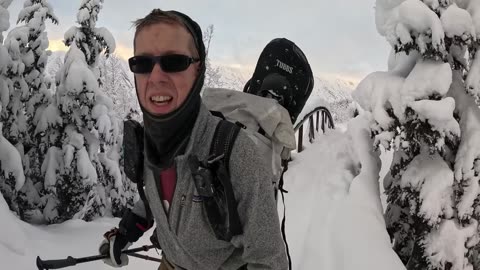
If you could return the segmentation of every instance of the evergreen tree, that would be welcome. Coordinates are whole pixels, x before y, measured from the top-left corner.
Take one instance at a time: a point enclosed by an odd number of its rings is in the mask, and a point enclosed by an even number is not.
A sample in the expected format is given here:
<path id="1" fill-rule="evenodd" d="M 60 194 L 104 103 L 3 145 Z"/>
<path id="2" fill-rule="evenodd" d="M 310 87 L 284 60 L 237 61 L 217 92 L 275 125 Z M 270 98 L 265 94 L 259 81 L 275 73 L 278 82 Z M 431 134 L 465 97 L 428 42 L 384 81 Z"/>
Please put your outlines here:
<path id="1" fill-rule="evenodd" d="M 104 28 L 97 28 L 96 23 L 103 0 L 83 0 L 76 18 L 80 26 L 73 26 L 65 34 L 65 44 L 70 47 L 65 58 L 64 65 L 57 75 L 57 90 L 54 102 L 43 113 L 36 132 L 47 132 L 49 137 L 54 143 L 48 151 L 42 170 L 45 174 L 45 185 L 50 191 L 47 218 L 48 222 L 58 222 L 73 218 L 80 218 L 86 220 L 91 220 L 95 217 L 104 215 L 108 205 L 108 187 L 116 184 L 121 185 L 121 174 L 119 174 L 118 162 L 110 159 L 113 154 L 109 154 L 119 133 L 119 128 L 111 114 L 113 106 L 111 99 L 100 92 L 101 83 L 98 65 L 98 59 L 103 50 L 107 55 L 115 50 L 115 42 L 109 31 Z"/>
<path id="2" fill-rule="evenodd" d="M 46 31 L 46 19 L 57 25 L 58 21 L 51 6 L 46 0 L 27 0 L 19 14 L 17 23 L 26 23 L 21 29 L 28 29 L 27 45 L 22 49 L 22 57 L 25 67 L 23 73 L 23 77 L 28 88 L 27 94 L 21 98 L 22 105 L 24 109 L 27 129 L 26 130 L 26 135 L 22 142 L 25 154 L 24 159 L 26 179 L 26 185 L 20 190 L 18 199 L 20 206 L 20 217 L 24 220 L 31 222 L 40 223 L 43 221 L 43 215 L 40 209 L 42 208 L 40 197 L 43 191 L 43 177 L 41 174 L 41 165 L 46 154 L 48 143 L 44 133 L 35 133 L 40 116 L 51 101 L 52 97 L 50 82 L 45 77 L 45 68 L 49 54 L 50 56 L 51 52 L 46 50 L 49 43 Z"/>
<path id="3" fill-rule="evenodd" d="M 23 169 L 21 166 L 20 156 L 17 150 L 3 135 L 5 127 L 11 127 L 14 117 L 9 117 L 9 113 L 12 111 L 12 107 L 9 107 L 10 101 L 12 97 L 11 92 L 13 89 L 12 81 L 7 75 L 11 76 L 12 64 L 12 60 L 7 47 L 3 45 L 3 32 L 9 29 L 9 13 L 7 9 L 11 5 L 12 0 L 0 0 L 0 191 L 11 209 L 18 212 L 18 205 L 16 201 L 17 196 L 17 192 L 23 185 L 24 180 Z M 20 164 L 20 166 L 15 166 L 15 162 Z"/>
<path id="4" fill-rule="evenodd" d="M 395 250 L 408 269 L 429 269 L 442 270 L 479 269 L 480 265 L 474 265 L 479 247 L 479 203 L 480 111 L 475 102 L 480 92 L 480 64 L 475 56 L 479 48 L 477 37 L 480 32 L 480 1 L 429 1 L 413 0 L 399 1 L 377 0 L 376 11 L 377 30 L 392 44 L 392 52 L 389 61 L 389 71 L 370 74 L 358 86 L 354 96 L 364 109 L 371 112 L 374 120 L 371 127 L 376 144 L 395 151 L 391 169 L 384 182 L 388 205 L 385 213 L 388 230 Z"/>

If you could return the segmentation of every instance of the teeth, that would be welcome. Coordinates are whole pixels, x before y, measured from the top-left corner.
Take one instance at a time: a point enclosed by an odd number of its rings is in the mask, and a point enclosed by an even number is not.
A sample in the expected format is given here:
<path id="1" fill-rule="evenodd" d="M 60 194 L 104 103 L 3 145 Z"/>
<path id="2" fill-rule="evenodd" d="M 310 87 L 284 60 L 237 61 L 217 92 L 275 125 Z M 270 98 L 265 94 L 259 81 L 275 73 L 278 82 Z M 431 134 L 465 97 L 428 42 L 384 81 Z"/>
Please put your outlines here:
<path id="1" fill-rule="evenodd" d="M 151 99 L 152 101 L 157 102 L 162 102 L 169 101 L 173 98 L 169 96 L 152 96 Z"/>

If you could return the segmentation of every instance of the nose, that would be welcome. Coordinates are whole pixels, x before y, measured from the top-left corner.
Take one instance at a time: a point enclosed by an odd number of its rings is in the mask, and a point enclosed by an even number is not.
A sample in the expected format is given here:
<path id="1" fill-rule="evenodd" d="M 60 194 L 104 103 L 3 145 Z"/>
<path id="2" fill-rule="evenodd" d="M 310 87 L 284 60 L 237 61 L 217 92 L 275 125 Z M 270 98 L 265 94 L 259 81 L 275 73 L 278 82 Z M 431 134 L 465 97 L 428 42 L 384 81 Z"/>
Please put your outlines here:
<path id="1" fill-rule="evenodd" d="M 166 81 L 168 77 L 166 72 L 163 71 L 159 64 L 160 63 L 155 63 L 155 64 L 149 76 L 149 81 L 154 82 L 161 82 Z"/>

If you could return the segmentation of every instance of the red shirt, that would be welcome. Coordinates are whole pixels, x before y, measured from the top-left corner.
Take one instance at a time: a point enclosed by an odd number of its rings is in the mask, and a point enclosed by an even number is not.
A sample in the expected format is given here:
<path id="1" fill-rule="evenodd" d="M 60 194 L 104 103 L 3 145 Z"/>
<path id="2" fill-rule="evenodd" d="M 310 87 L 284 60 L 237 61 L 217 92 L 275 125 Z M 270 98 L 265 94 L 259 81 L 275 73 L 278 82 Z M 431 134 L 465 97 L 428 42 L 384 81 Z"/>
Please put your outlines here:
<path id="1" fill-rule="evenodd" d="M 175 165 L 171 167 L 161 171 L 160 176 L 161 193 L 160 195 L 164 205 L 166 211 L 167 213 L 172 202 L 176 184 L 176 170 Z"/>

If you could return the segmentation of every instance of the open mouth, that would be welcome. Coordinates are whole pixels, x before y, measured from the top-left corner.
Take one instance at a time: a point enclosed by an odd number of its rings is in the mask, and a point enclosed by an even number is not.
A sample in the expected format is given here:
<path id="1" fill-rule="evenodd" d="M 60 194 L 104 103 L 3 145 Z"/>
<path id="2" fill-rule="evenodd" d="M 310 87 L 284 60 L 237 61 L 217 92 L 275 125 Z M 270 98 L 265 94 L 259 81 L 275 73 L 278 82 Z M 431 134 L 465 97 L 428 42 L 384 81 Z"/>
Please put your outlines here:
<path id="1" fill-rule="evenodd" d="M 173 98 L 170 96 L 153 96 L 149 99 L 156 105 L 160 105 L 158 106 L 166 105 L 170 102 L 171 102 Z"/>

